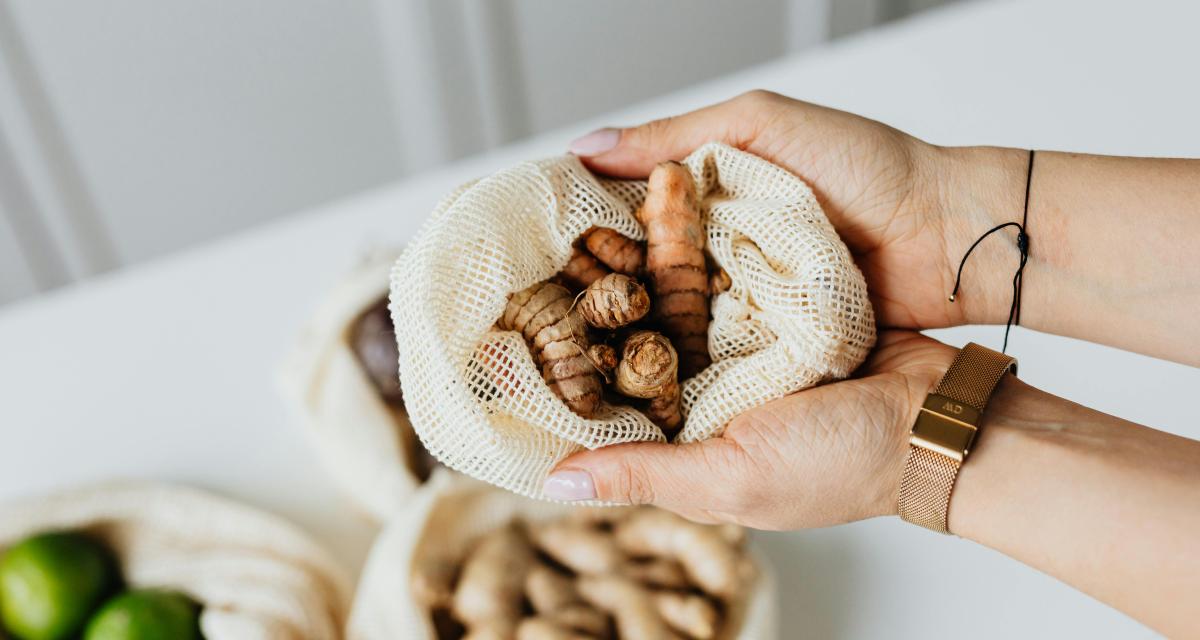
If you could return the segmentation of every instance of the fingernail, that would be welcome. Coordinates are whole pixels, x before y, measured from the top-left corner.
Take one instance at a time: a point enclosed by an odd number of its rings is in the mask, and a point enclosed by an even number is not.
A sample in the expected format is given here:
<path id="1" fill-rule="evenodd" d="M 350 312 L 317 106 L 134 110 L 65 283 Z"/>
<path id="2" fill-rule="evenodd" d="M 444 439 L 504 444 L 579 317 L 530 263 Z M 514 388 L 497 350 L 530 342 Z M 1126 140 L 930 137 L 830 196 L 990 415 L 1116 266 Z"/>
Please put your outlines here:
<path id="1" fill-rule="evenodd" d="M 602 128 L 574 140 L 568 146 L 568 152 L 581 156 L 592 156 L 601 154 L 612 149 L 618 144 L 620 137 L 620 130 L 613 128 Z"/>
<path id="2" fill-rule="evenodd" d="M 551 473 L 543 483 L 543 493 L 547 498 L 565 501 L 591 500 L 596 498 L 595 489 L 590 474 L 580 470 L 564 470 Z"/>

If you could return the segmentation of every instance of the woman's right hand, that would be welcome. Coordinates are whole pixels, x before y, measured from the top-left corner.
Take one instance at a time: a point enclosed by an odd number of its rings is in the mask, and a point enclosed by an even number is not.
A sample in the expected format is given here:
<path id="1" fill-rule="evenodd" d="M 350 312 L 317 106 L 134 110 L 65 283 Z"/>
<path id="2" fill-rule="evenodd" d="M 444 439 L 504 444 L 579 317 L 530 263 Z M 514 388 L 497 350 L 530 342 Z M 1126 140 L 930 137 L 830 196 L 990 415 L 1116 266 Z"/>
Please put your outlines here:
<path id="1" fill-rule="evenodd" d="M 872 120 L 763 91 L 755 91 L 697 111 L 625 129 L 602 129 L 573 142 L 570 149 L 596 172 L 619 177 L 644 178 L 658 162 L 681 159 L 706 142 L 719 141 L 758 155 L 791 171 L 811 185 L 829 219 L 849 247 L 866 279 L 879 323 L 884 327 L 923 329 L 970 323 L 1004 322 L 1012 292 L 985 262 L 996 261 L 1009 274 L 1019 260 L 1015 241 L 985 243 L 973 254 L 971 267 L 964 272 L 963 292 L 956 304 L 948 301 L 960 256 L 980 233 L 994 225 L 993 215 L 1009 219 L 1020 214 L 1024 189 L 1027 152 L 995 148 L 939 148 Z"/>

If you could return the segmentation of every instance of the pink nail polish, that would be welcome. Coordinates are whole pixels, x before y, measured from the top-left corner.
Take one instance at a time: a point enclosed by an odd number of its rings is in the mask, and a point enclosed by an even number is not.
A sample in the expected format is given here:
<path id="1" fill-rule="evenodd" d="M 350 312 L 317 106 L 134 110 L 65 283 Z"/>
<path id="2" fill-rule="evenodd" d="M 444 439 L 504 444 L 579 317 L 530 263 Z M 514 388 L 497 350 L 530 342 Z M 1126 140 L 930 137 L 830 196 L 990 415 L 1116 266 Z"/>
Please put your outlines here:
<path id="1" fill-rule="evenodd" d="M 612 149 L 618 144 L 620 137 L 620 130 L 613 128 L 603 128 L 592 132 L 573 141 L 568 146 L 568 152 L 581 156 L 593 156 L 602 154 Z"/>
<path id="2" fill-rule="evenodd" d="M 596 498 L 596 492 L 590 474 L 580 470 L 562 470 L 551 473 L 543 483 L 543 492 L 545 497 L 556 500 L 569 501 L 591 500 Z"/>

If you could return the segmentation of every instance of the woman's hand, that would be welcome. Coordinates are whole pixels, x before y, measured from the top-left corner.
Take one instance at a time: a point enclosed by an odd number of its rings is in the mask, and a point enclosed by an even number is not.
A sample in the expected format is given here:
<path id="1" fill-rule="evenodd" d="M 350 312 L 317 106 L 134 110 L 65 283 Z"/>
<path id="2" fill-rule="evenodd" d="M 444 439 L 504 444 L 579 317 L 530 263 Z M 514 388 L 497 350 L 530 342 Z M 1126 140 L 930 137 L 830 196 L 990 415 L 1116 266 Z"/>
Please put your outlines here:
<path id="1" fill-rule="evenodd" d="M 927 337 L 908 331 L 885 331 L 880 337 L 878 346 L 855 379 L 820 386 L 769 403 L 734 418 L 721 437 L 683 445 L 640 443 L 612 446 L 573 455 L 561 463 L 545 486 L 548 496 L 570 500 L 594 498 L 620 503 L 655 504 L 699 521 L 726 521 L 762 529 L 783 530 L 824 526 L 895 513 L 898 485 L 907 449 L 907 435 L 921 403 L 953 360 L 956 350 Z"/>
<path id="2" fill-rule="evenodd" d="M 946 301 L 961 254 L 986 229 L 1021 216 L 1029 156 L 1025 150 L 935 147 L 870 120 L 756 91 L 710 108 L 630 129 L 596 131 L 571 146 L 593 169 L 618 176 L 643 177 L 660 160 L 680 159 L 707 141 L 723 141 L 786 167 L 808 182 L 863 270 L 881 326 L 920 329 L 968 322 L 1003 323 L 1011 300 L 1007 276 L 1018 262 L 1015 241 L 981 243 L 963 275 L 964 294 L 954 306 Z M 1010 376 L 999 384 L 949 503 L 949 529 L 1061 579 L 1174 637 L 1200 633 L 1185 595 L 1200 592 L 1200 555 L 1194 551 L 1200 504 L 1200 444 L 1096 412 L 1030 387 Z M 956 350 L 911 331 L 881 330 L 876 349 L 853 379 L 822 385 L 766 404 L 734 418 L 719 438 L 681 445 L 634 443 L 578 453 L 562 461 L 544 484 L 548 497 L 655 504 L 700 521 L 727 521 L 764 529 L 806 529 L 895 513 L 909 430 L 924 399 L 952 362 Z M 1193 246 L 1200 229 L 1200 161 L 1107 157 L 1038 152 L 1029 207 L 1031 254 L 1023 276 L 1023 325 L 1199 365 L 1200 255 Z"/>
<path id="3" fill-rule="evenodd" d="M 875 121 L 758 90 L 704 109 L 626 129 L 602 129 L 574 142 L 570 147 L 594 171 L 620 177 L 645 177 L 659 161 L 680 159 L 705 143 L 716 140 L 761 156 L 793 172 L 811 185 L 831 222 L 852 251 L 864 275 L 881 326 L 920 329 L 969 323 L 1004 322 L 1012 293 L 1007 279 L 1019 260 L 1015 243 L 996 240 L 978 248 L 964 276 L 964 294 L 953 304 L 948 301 L 959 259 L 974 239 L 994 224 L 993 215 L 1019 219 L 1024 191 L 1027 151 L 989 148 L 938 148 Z M 998 262 L 1003 276 L 987 262 Z"/>

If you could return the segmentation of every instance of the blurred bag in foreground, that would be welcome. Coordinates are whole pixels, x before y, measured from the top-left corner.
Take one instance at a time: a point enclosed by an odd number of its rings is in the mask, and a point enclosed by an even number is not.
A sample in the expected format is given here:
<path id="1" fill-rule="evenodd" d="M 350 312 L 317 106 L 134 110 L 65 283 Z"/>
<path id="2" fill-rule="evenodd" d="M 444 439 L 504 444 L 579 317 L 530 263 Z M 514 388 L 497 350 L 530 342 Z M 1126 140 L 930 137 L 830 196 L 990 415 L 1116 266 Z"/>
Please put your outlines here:
<path id="1" fill-rule="evenodd" d="M 376 521 L 385 521 L 428 477 L 435 463 L 413 433 L 399 383 L 395 336 L 387 309 L 388 273 L 398 252 L 390 251 L 372 254 L 343 278 L 325 298 L 304 329 L 281 371 L 281 390 L 304 422 L 308 437 L 320 461 L 342 492 Z"/>
<path id="2" fill-rule="evenodd" d="M 20 500 L 0 505 L 0 550 L 34 533 L 70 530 L 92 535 L 114 551 L 125 579 L 131 587 L 167 588 L 187 594 L 202 606 L 200 617 L 201 630 L 207 640 L 238 640 L 254 638 L 335 640 L 342 637 L 352 587 L 343 569 L 303 532 L 282 519 L 194 489 L 154 483 L 127 482 L 102 485 Z"/>
<path id="3" fill-rule="evenodd" d="M 598 637 L 644 638 L 678 637 L 756 640 L 776 637 L 777 613 L 774 580 L 770 570 L 748 546 L 743 528 L 699 525 L 657 508 L 578 508 L 527 499 L 442 470 L 393 518 L 374 544 L 358 587 L 348 629 L 351 640 L 398 638 L 426 640 L 461 636 L 467 625 L 476 637 L 567 637 L 573 632 Z"/>

